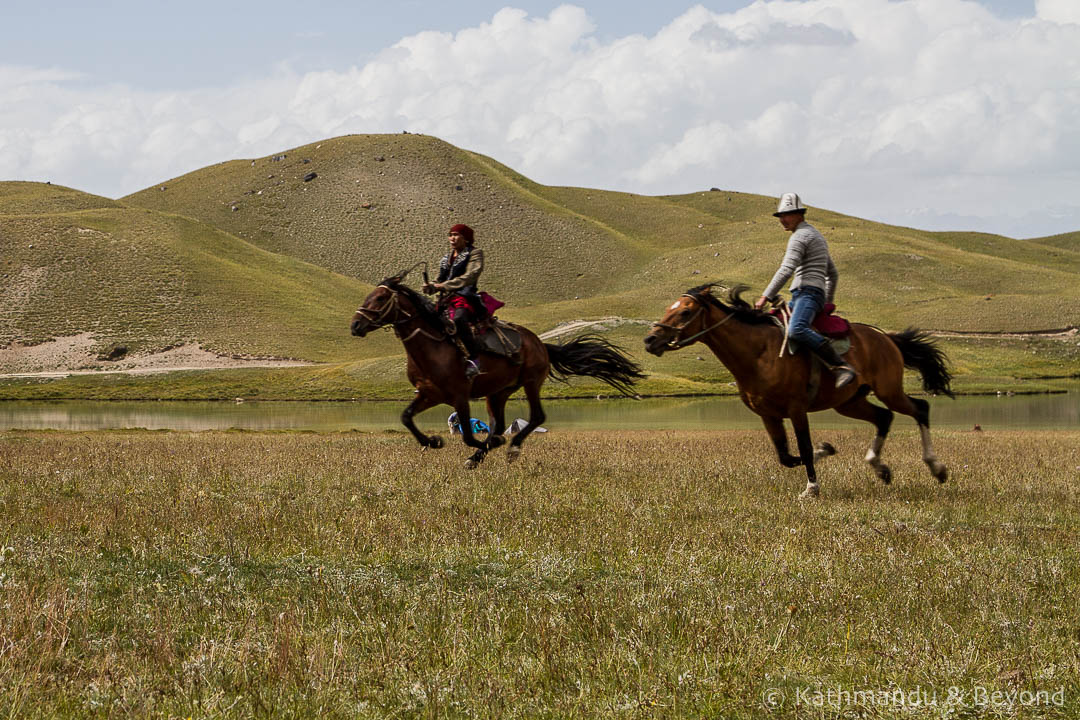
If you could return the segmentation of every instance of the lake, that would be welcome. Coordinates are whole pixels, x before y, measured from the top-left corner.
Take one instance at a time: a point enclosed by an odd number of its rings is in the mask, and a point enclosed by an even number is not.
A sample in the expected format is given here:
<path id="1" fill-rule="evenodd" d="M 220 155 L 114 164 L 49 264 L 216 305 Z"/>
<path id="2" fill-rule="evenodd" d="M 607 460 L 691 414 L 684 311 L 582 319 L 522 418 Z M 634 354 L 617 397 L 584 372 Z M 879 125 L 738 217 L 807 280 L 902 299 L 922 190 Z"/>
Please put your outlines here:
<path id="1" fill-rule="evenodd" d="M 214 402 L 2 401 L 0 405 L 0 430 L 23 429 L 92 430 L 134 428 L 198 431 L 219 429 L 337 431 L 403 429 L 399 420 L 405 401 L 309 402 Z M 578 429 L 760 429 L 761 421 L 734 397 L 697 397 L 693 398 L 651 398 L 638 401 L 625 399 L 545 401 L 546 427 L 557 430 Z M 935 428 L 970 429 L 977 423 L 985 430 L 1018 429 L 1080 429 L 1080 387 L 1068 393 L 1006 396 L 962 396 L 957 399 L 931 398 L 931 425 Z M 865 423 L 845 418 L 832 411 L 813 414 L 812 425 L 819 428 L 870 427 Z M 418 426 L 429 431 L 445 428 L 449 407 L 432 408 L 417 417 Z M 507 422 L 528 415 L 525 400 L 512 400 L 507 407 Z M 473 416 L 488 419 L 483 403 L 473 403 Z M 894 428 L 914 427 L 910 419 L 898 415 Z"/>

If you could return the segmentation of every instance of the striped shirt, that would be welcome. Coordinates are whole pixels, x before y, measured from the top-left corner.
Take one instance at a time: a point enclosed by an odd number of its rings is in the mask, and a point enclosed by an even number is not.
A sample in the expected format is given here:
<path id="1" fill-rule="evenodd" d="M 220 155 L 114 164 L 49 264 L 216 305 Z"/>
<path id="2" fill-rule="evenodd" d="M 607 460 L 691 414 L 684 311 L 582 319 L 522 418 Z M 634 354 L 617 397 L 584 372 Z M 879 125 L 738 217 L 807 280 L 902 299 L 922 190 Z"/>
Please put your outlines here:
<path id="1" fill-rule="evenodd" d="M 825 294 L 826 302 L 833 302 L 838 279 L 838 273 L 831 259 L 826 240 L 816 228 L 804 221 L 797 226 L 789 240 L 785 254 L 780 267 L 763 293 L 766 298 L 774 299 L 792 275 L 795 277 L 791 284 L 792 291 L 798 288 L 813 287 L 821 289 Z"/>

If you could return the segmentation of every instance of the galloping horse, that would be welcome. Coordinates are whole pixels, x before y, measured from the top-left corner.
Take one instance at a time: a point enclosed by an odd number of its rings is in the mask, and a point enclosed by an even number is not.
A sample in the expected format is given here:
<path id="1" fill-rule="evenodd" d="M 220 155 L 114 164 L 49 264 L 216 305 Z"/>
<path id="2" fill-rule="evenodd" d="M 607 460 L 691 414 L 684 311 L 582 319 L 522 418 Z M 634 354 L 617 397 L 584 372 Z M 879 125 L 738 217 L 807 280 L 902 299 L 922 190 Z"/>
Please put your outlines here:
<path id="1" fill-rule="evenodd" d="M 439 404 L 449 404 L 463 420 L 460 424 L 464 443 L 477 450 L 466 462 L 466 467 L 475 468 L 490 451 L 504 443 L 505 407 L 508 397 L 523 387 L 529 406 L 529 423 L 509 443 L 507 458 L 511 463 L 519 456 L 522 442 L 546 419 L 540 400 L 540 387 L 549 376 L 561 381 L 570 376 L 590 376 L 601 380 L 630 397 L 634 382 L 644 376 L 639 366 L 622 354 L 616 346 L 597 336 L 580 336 L 562 345 L 545 344 L 533 333 L 522 326 L 510 325 L 522 336 L 519 356 L 513 359 L 483 352 L 476 360 L 482 372 L 470 382 L 466 379 L 464 360 L 455 345 L 449 342 L 444 323 L 433 304 L 403 283 L 405 272 L 382 281 L 368 296 L 352 318 L 351 333 L 360 337 L 377 328 L 391 326 L 407 352 L 407 377 L 416 390 L 416 396 L 401 415 L 402 422 L 424 448 L 443 447 L 442 437 L 422 434 L 413 422 L 414 415 Z M 471 431 L 469 399 L 486 397 L 493 428 L 485 442 L 478 441 Z"/>
<path id="2" fill-rule="evenodd" d="M 919 370 L 925 391 L 952 396 L 946 358 L 924 332 L 911 328 L 899 333 L 887 333 L 868 325 L 852 324 L 851 349 L 846 358 L 858 371 L 857 381 L 837 390 L 827 369 L 814 368 L 807 352 L 780 358 L 785 333 L 768 314 L 754 309 L 740 297 L 745 285 L 730 290 L 727 305 L 712 294 L 713 282 L 687 290 L 652 328 L 644 340 L 647 351 L 657 356 L 699 341 L 705 343 L 734 376 L 743 403 L 760 416 L 784 467 L 805 466 L 808 483 L 801 497 L 816 497 L 820 492 L 813 461 L 835 453 L 831 445 L 823 444 L 815 451 L 811 442 L 807 413 L 833 409 L 843 415 L 873 423 L 878 431 L 865 458 L 882 482 L 891 482 L 891 469 L 881 461 L 881 451 L 896 411 L 915 418 L 921 434 L 924 461 L 939 483 L 947 480 L 947 469 L 933 451 L 929 433 L 929 404 L 924 399 L 909 397 L 903 390 L 903 368 Z M 789 418 L 794 428 L 799 455 L 790 455 L 783 419 Z M 877 406 L 866 399 L 872 391 L 887 407 Z"/>

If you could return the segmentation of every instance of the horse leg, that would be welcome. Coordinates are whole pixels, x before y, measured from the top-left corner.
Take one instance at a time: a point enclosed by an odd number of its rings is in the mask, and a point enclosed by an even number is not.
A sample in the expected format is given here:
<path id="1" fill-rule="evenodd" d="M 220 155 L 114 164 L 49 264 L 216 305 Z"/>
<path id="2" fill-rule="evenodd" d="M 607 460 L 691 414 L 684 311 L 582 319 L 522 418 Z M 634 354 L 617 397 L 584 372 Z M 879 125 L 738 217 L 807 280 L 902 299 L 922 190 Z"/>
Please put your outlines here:
<path id="1" fill-rule="evenodd" d="M 454 406 L 462 432 L 462 438 L 465 445 L 477 449 L 466 461 L 464 466 L 468 469 L 474 469 L 483 461 L 487 453 L 487 443 L 477 440 L 472 432 L 471 411 L 467 393 L 462 393 L 455 399 Z"/>
<path id="2" fill-rule="evenodd" d="M 763 423 L 768 434 L 774 445 L 780 463 L 785 467 L 789 468 L 796 467 L 802 464 L 802 458 L 790 455 L 787 435 L 781 418 L 771 417 L 762 417 Z"/>
<path id="3" fill-rule="evenodd" d="M 529 420 L 525 427 L 512 438 L 507 451 L 507 462 L 513 462 L 520 456 L 522 443 L 532 432 L 536 428 L 544 422 L 546 417 L 540 402 L 540 388 L 541 381 L 531 381 L 525 384 L 524 388 L 529 407 Z"/>
<path id="4" fill-rule="evenodd" d="M 923 455 L 923 460 L 939 483 L 943 483 L 947 480 L 948 474 L 946 465 L 937 458 L 932 445 L 929 430 L 929 404 L 926 400 L 911 397 L 899 390 L 897 393 L 883 396 L 879 393 L 879 397 L 889 409 L 912 416 L 916 420 L 921 436 Z"/>
<path id="5" fill-rule="evenodd" d="M 444 441 L 439 435 L 427 436 L 420 432 L 412 419 L 415 415 L 438 404 L 440 404 L 419 393 L 401 414 L 401 422 L 413 435 L 422 447 L 437 449 L 443 447 Z"/>
<path id="6" fill-rule="evenodd" d="M 845 416 L 866 421 L 875 424 L 877 432 L 865 457 L 866 462 L 870 464 L 878 478 L 886 484 L 891 483 L 891 469 L 881 461 L 881 452 L 887 435 L 894 417 L 894 413 L 886 408 L 881 407 L 869 402 L 864 395 L 858 395 L 846 403 L 835 408 L 837 412 Z"/>
<path id="7" fill-rule="evenodd" d="M 925 400 L 918 398 L 909 398 L 916 408 L 916 413 L 915 417 L 920 431 L 923 451 L 923 460 L 939 483 L 944 483 L 948 476 L 947 466 L 937 458 L 932 445 L 929 430 L 929 403 Z"/>
<path id="8" fill-rule="evenodd" d="M 809 427 L 809 422 L 806 413 L 794 413 L 791 418 L 792 425 L 794 429 L 797 443 L 807 477 L 807 485 L 800 497 L 802 499 L 813 499 L 819 497 L 820 491 L 814 466 L 814 452 Z"/>
<path id="9" fill-rule="evenodd" d="M 506 431 L 505 416 L 505 405 L 509 397 L 516 391 L 516 387 L 493 394 L 487 398 L 487 404 L 492 428 L 488 438 L 488 451 L 493 450 L 506 442 L 502 434 Z"/>

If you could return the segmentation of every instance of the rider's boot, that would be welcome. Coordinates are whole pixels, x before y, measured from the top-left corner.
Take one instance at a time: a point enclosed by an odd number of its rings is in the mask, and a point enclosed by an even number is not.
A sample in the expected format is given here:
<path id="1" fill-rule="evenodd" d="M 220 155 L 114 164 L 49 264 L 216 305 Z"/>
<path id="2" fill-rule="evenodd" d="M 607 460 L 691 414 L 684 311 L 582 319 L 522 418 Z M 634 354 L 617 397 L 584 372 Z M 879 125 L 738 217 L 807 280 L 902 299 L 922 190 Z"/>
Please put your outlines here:
<path id="1" fill-rule="evenodd" d="M 465 378 L 471 380 L 481 373 L 481 372 L 476 362 L 476 358 L 478 353 L 475 340 L 467 320 L 463 318 L 455 319 L 455 324 L 458 338 L 466 351 L 465 368 Z"/>
<path id="2" fill-rule="evenodd" d="M 856 371 L 854 367 L 845 361 L 836 351 L 833 347 L 830 342 L 827 341 L 813 351 L 833 373 L 835 377 L 835 387 L 839 389 L 845 386 L 855 379 L 856 375 Z"/>

